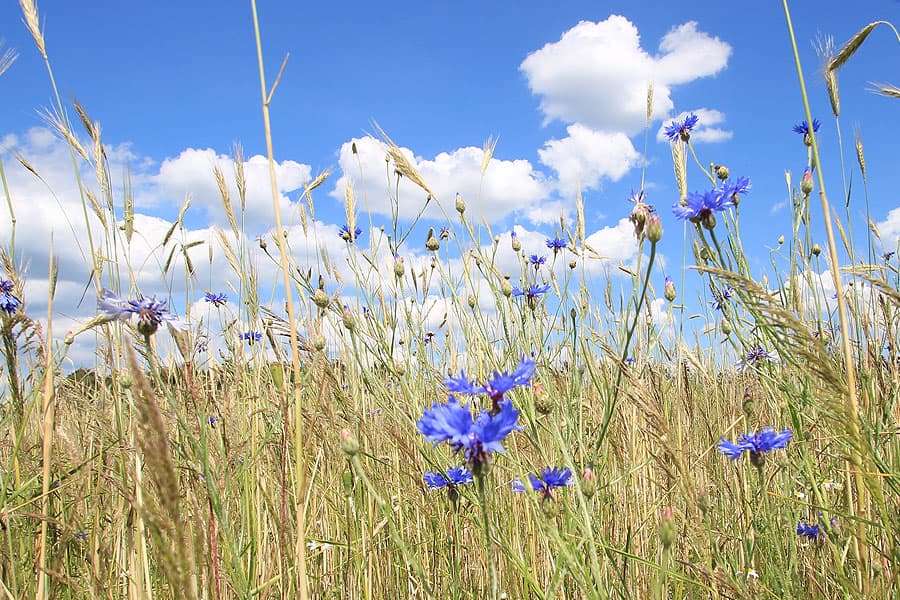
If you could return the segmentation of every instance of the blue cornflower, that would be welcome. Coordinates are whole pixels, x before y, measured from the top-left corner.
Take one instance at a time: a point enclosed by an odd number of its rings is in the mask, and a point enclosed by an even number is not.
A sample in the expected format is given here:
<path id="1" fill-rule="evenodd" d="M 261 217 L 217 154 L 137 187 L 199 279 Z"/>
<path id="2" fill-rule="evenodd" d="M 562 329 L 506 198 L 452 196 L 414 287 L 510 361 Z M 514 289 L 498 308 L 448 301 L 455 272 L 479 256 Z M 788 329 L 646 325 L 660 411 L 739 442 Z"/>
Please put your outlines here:
<path id="1" fill-rule="evenodd" d="M 768 351 L 761 346 L 758 346 L 749 350 L 744 359 L 738 362 L 736 366 L 738 370 L 743 371 L 755 366 L 759 363 L 764 361 L 769 362 L 778 362 L 778 355 L 774 352 Z"/>
<path id="2" fill-rule="evenodd" d="M 714 188 L 704 193 L 692 192 L 686 197 L 685 204 L 677 203 L 673 205 L 672 209 L 675 216 L 683 220 L 689 220 L 694 223 L 702 223 L 706 228 L 711 229 L 715 226 L 715 213 L 724 211 L 735 205 L 734 195 L 726 197 L 723 192 L 723 188 Z"/>
<path id="3" fill-rule="evenodd" d="M 541 286 L 533 284 L 526 289 L 526 291 L 516 286 L 513 290 L 512 295 L 517 297 L 520 296 L 526 296 L 526 299 L 533 300 L 549 291 L 551 285 L 547 284 Z"/>
<path id="4" fill-rule="evenodd" d="M 75 533 L 73 537 L 78 540 L 84 540 L 88 537 L 89 533 L 87 530 L 85 530 Z"/>
<path id="5" fill-rule="evenodd" d="M 809 524 L 802 521 L 798 522 L 796 531 L 797 535 L 806 537 L 811 540 L 816 541 L 820 536 L 824 536 L 824 531 L 821 530 L 818 524 Z"/>
<path id="6" fill-rule="evenodd" d="M 261 341 L 262 337 L 262 333 L 257 331 L 248 331 L 240 334 L 239 339 L 245 340 L 251 344 Z"/>
<path id="7" fill-rule="evenodd" d="M 209 417 L 208 417 L 207 421 L 208 423 L 211 427 L 215 427 L 216 423 L 221 419 L 221 417 L 214 415 Z"/>
<path id="8" fill-rule="evenodd" d="M 571 485 L 573 481 L 572 478 L 571 470 L 567 468 L 547 467 L 538 475 L 529 474 L 528 476 L 533 490 L 542 492 L 545 496 L 550 495 L 552 489 L 558 487 L 565 487 Z"/>
<path id="9" fill-rule="evenodd" d="M 555 255 L 559 251 L 567 248 L 567 240 L 557 237 L 552 238 L 554 239 L 547 239 L 546 244 L 547 248 L 552 249 Z"/>
<path id="10" fill-rule="evenodd" d="M 523 356 L 515 370 L 511 373 L 494 371 L 493 376 L 482 386 L 477 385 L 466 377 L 465 372 L 461 370 L 459 378 L 447 377 L 445 383 L 449 391 L 473 395 L 487 393 L 495 403 L 499 402 L 505 394 L 515 387 L 526 385 L 534 375 L 535 369 L 535 362 Z"/>
<path id="11" fill-rule="evenodd" d="M 806 136 L 810 135 L 810 128 L 808 122 L 804 119 L 800 124 L 794 125 L 793 130 L 796 133 Z M 812 132 L 818 132 L 820 127 L 820 123 L 817 119 L 813 119 L 813 123 Z"/>
<path id="12" fill-rule="evenodd" d="M 228 296 L 224 293 L 218 293 L 206 292 L 204 298 L 205 301 L 212 304 L 216 307 L 220 307 L 225 305 L 228 301 Z"/>
<path id="13" fill-rule="evenodd" d="M 626 357 L 623 362 L 627 365 L 631 365 L 635 364 L 636 361 L 634 357 Z"/>
<path id="14" fill-rule="evenodd" d="M 8 280 L 0 280 L 0 309 L 10 315 L 14 314 L 21 304 L 20 299 L 15 296 L 12 292 L 14 288 L 13 282 Z"/>
<path id="15" fill-rule="evenodd" d="M 689 141 L 691 132 L 697 124 L 700 118 L 697 115 L 690 113 L 681 121 L 674 121 L 664 129 L 664 133 L 669 140 L 673 142 L 679 138 L 685 142 Z"/>
<path id="16" fill-rule="evenodd" d="M 457 466 L 447 469 L 446 473 L 432 472 L 426 472 L 423 477 L 424 481 L 429 488 L 434 489 L 439 489 L 448 488 L 451 490 L 460 485 L 471 484 L 473 481 L 473 477 L 470 471 L 464 466 Z"/>
<path id="17" fill-rule="evenodd" d="M 721 188 L 724 199 L 732 200 L 735 205 L 740 201 L 739 196 L 747 193 L 751 190 L 752 186 L 750 179 L 746 177 L 739 177 L 732 181 L 726 181 Z"/>
<path id="18" fill-rule="evenodd" d="M 546 260 L 545 256 L 539 256 L 534 254 L 529 257 L 529 262 L 537 268 L 541 265 L 545 264 Z"/>
<path id="19" fill-rule="evenodd" d="M 732 286 L 727 286 L 722 290 L 721 299 L 716 299 L 710 302 L 710 304 L 714 310 L 722 310 L 727 303 L 734 295 L 734 290 Z"/>
<path id="20" fill-rule="evenodd" d="M 136 300 L 125 300 L 109 290 L 103 290 L 98 300 L 98 308 L 108 320 L 127 320 L 132 315 L 138 315 L 138 321 L 137 328 L 138 332 L 144 335 L 151 335 L 156 332 L 160 324 L 165 321 L 174 329 L 181 330 L 188 328 L 188 324 L 169 312 L 166 300 L 157 300 L 155 296 L 148 298 L 142 297 Z"/>
<path id="21" fill-rule="evenodd" d="M 771 426 L 754 433 L 748 433 L 739 437 L 736 443 L 722 438 L 718 446 L 719 451 L 732 460 L 738 460 L 746 450 L 749 454 L 751 462 L 756 466 L 761 466 L 763 455 L 769 451 L 785 448 L 792 437 L 792 432 L 788 429 L 777 432 Z"/>
<path id="22" fill-rule="evenodd" d="M 882 257 L 884 262 L 888 262 L 892 259 L 891 258 L 897 253 L 893 251 L 889 252 L 884 253 Z"/>
<path id="23" fill-rule="evenodd" d="M 434 403 L 431 408 L 425 411 L 422 418 L 417 421 L 417 429 L 426 439 L 436 445 L 444 441 L 448 443 L 454 451 L 464 451 L 471 470 L 476 474 L 480 473 L 480 468 L 485 465 L 493 452 L 505 453 L 502 442 L 513 431 L 522 429 L 517 423 L 519 414 L 510 401 L 504 399 L 498 403 L 498 412 L 494 415 L 483 409 L 473 418 L 467 406 L 460 405 L 452 394 L 447 402 L 442 404 Z"/>
<path id="24" fill-rule="evenodd" d="M 363 232 L 361 228 L 357 227 L 351 232 L 349 225 L 344 225 L 340 227 L 339 236 L 345 241 L 351 243 L 355 242 L 360 236 Z"/>

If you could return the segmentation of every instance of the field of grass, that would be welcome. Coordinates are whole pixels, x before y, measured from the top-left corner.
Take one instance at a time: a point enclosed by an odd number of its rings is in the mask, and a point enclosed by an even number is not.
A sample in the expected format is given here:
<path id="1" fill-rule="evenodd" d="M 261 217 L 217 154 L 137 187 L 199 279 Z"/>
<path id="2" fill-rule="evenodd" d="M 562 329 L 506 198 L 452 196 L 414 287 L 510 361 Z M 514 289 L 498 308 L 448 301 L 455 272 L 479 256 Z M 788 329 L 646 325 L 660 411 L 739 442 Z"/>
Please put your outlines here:
<path id="1" fill-rule="evenodd" d="M 358 212 L 352 191 L 347 194 L 345 242 L 354 246 L 356 285 L 342 281 L 325 254 L 312 264 L 297 259 L 282 235 L 280 214 L 270 238 L 254 242 L 242 229 L 242 213 L 229 212 L 230 226 L 210 253 L 224 253 L 239 284 L 235 290 L 207 290 L 205 298 L 221 312 L 218 324 L 175 320 L 166 304 L 142 297 L 126 267 L 109 258 L 131 242 L 134 203 L 111 192 L 98 128 L 76 104 L 83 129 L 60 117 L 57 125 L 79 165 L 89 165 L 97 180 L 80 181 L 88 221 L 99 315 L 67 340 L 96 340 L 96 366 L 65 373 L 67 345 L 52 342 L 52 285 L 48 322 L 29 319 L 16 252 L 14 198 L 5 193 L 14 226 L 3 250 L 0 333 L 6 382 L 0 451 L 0 596 L 8 598 L 786 598 L 897 597 L 900 560 L 900 353 L 900 276 L 897 255 L 879 252 L 877 229 L 850 243 L 850 213 L 833 220 L 818 168 L 795 184 L 792 233 L 773 250 L 769 280 L 753 279 L 745 252 L 764 252 L 739 235 L 741 180 L 696 158 L 687 125 L 673 133 L 672 153 L 685 219 L 652 211 L 638 194 L 629 207 L 641 250 L 622 291 L 587 275 L 583 209 L 548 242 L 547 260 L 572 265 L 562 277 L 521 255 L 521 273 L 511 277 L 495 268 L 487 225 L 470 220 L 463 197 L 446 206 L 447 221 L 424 236 L 397 221 L 379 242 L 357 239 Z M 685 236 L 685 265 L 716 300 L 708 330 L 696 331 L 687 319 L 659 324 L 651 316 L 651 302 L 661 298 L 680 316 L 684 290 L 649 285 L 663 226 L 667 236 Z M 878 24 L 872 24 L 835 53 L 825 76 L 844 66 Z M 280 268 L 280 281 L 259 281 L 259 266 L 247 257 L 254 243 Z M 429 189 L 398 148 L 384 135 L 395 173 Z M 817 274 L 834 263 L 844 266 L 835 299 L 826 294 Z M 44 46 L 35 6 L 23 0 L 24 17 L 42 54 Z M 704 198 L 687 194 L 688 172 L 694 184 L 708 176 Z M 261 304 L 258 289 L 279 287 L 278 303 Z M 815 136 L 801 133 L 810 161 L 818 164 Z M 184 267 L 191 302 L 205 293 Z M 812 223 L 827 226 L 827 243 L 813 244 Z M 411 246 L 428 249 L 429 259 L 403 261 Z M 309 185 L 303 215 L 314 210 L 314 192 L 323 179 Z M 204 348 L 217 335 L 227 340 L 216 354 Z M 218 173 L 226 211 L 232 208 L 223 173 Z M 857 140 L 857 165 L 865 184 L 865 156 Z M 436 300 L 444 323 L 430 330 Z M 240 156 L 235 158 L 237 188 L 243 190 Z M 341 292 L 355 287 L 355 304 Z M 742 361 L 723 359 L 722 347 Z"/>

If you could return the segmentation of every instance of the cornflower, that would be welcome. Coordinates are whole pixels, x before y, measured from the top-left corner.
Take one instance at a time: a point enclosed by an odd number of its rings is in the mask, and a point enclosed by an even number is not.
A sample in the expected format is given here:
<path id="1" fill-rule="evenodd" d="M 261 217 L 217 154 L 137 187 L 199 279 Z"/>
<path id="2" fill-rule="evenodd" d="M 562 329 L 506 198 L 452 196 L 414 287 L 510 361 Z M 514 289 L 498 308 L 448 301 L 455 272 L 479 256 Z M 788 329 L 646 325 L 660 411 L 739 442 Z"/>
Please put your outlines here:
<path id="1" fill-rule="evenodd" d="M 470 471 L 464 466 L 456 466 L 447 469 L 446 473 L 434 472 L 425 472 L 423 478 L 425 483 L 431 489 L 439 489 L 448 488 L 448 491 L 453 492 L 457 486 L 473 483 L 473 477 Z"/>
<path id="2" fill-rule="evenodd" d="M 788 429 L 777 432 L 771 426 L 758 431 L 745 434 L 739 437 L 736 444 L 722 437 L 717 447 L 723 454 L 733 461 L 739 459 L 745 451 L 749 453 L 751 464 L 759 468 L 762 466 L 765 454 L 773 450 L 785 448 L 792 437 L 792 432 Z"/>
<path id="3" fill-rule="evenodd" d="M 494 371 L 493 376 L 482 385 L 477 385 L 466 377 L 465 372 L 461 370 L 459 378 L 448 377 L 444 380 L 448 391 L 472 395 L 487 394 L 493 400 L 495 409 L 505 395 L 515 387 L 527 385 L 534 375 L 535 369 L 534 361 L 527 359 L 523 356 L 515 370 L 511 373 Z"/>
<path id="4" fill-rule="evenodd" d="M 544 294 L 549 291 L 551 285 L 547 284 L 541 286 L 533 284 L 525 290 L 515 286 L 511 295 L 518 297 L 519 296 L 525 296 L 527 300 L 534 300 L 539 296 Z"/>
<path id="5" fill-rule="evenodd" d="M 218 293 L 206 292 L 204 298 L 205 301 L 212 304 L 216 307 L 220 307 L 226 305 L 228 300 L 226 293 Z"/>
<path id="6" fill-rule="evenodd" d="M 10 315 L 14 314 L 21 304 L 20 299 L 13 294 L 14 285 L 12 281 L 8 280 L 0 280 L 0 309 Z"/>
<path id="7" fill-rule="evenodd" d="M 539 256 L 534 254 L 529 257 L 529 262 L 534 265 L 536 269 L 538 268 L 546 262 L 546 258 L 543 256 Z"/>
<path id="8" fill-rule="evenodd" d="M 555 254 L 562 250 L 567 248 L 567 240 L 557 237 L 552 238 L 554 239 L 546 239 L 546 245 L 548 249 L 552 249 Z"/>
<path id="9" fill-rule="evenodd" d="M 426 439 L 435 445 L 446 441 L 455 452 L 464 451 L 470 472 L 479 477 L 489 464 L 491 454 L 495 452 L 506 453 L 501 443 L 510 433 L 523 428 L 517 424 L 519 413 L 507 398 L 498 403 L 498 411 L 492 414 L 483 409 L 473 418 L 469 408 L 458 403 L 455 397 L 451 395 L 448 402 L 442 404 L 434 403 L 417 422 L 417 429 Z"/>
<path id="10" fill-rule="evenodd" d="M 738 370 L 743 371 L 755 366 L 759 363 L 764 361 L 773 362 L 777 362 L 778 358 L 777 354 L 767 350 L 761 346 L 759 346 L 749 350 L 744 359 L 738 362 L 736 366 Z"/>
<path id="11" fill-rule="evenodd" d="M 339 231 L 339 236 L 345 241 L 350 243 L 354 243 L 360 236 L 363 232 L 361 228 L 357 227 L 351 232 L 349 225 L 342 225 Z"/>
<path id="12" fill-rule="evenodd" d="M 538 474 L 528 474 L 532 490 L 541 492 L 546 497 L 550 496 L 553 488 L 570 486 L 573 482 L 571 470 L 567 468 L 547 467 Z M 517 479 L 512 482 L 512 488 L 514 492 L 524 492 L 527 490 L 521 480 Z"/>
<path id="13" fill-rule="evenodd" d="M 735 206 L 738 193 L 744 193 L 750 189 L 750 181 L 745 178 L 739 178 L 739 182 L 743 182 L 740 186 L 727 184 L 722 188 L 714 188 L 704 193 L 692 192 L 685 198 L 684 203 L 675 203 L 672 208 L 674 215 L 678 218 L 701 224 L 708 229 L 713 229 L 716 223 L 715 212 L 722 212 L 731 207 Z"/>
<path id="14" fill-rule="evenodd" d="M 681 121 L 674 121 L 663 130 L 669 141 L 673 142 L 680 138 L 683 142 L 688 142 L 690 138 L 690 134 L 699 121 L 699 117 L 691 112 Z"/>
<path id="15" fill-rule="evenodd" d="M 166 322 L 176 330 L 184 330 L 188 328 L 188 324 L 169 312 L 166 300 L 157 300 L 156 296 L 149 298 L 141 297 L 136 300 L 125 300 L 109 290 L 103 290 L 98 300 L 98 308 L 108 320 L 127 320 L 133 315 L 138 315 L 137 329 L 140 334 L 149 336 L 155 333 L 162 322 Z"/>
<path id="16" fill-rule="evenodd" d="M 727 286 L 722 290 L 721 299 L 716 299 L 710 302 L 710 304 L 714 310 L 722 310 L 727 303 L 734 295 L 734 290 L 732 286 Z"/>
<path id="17" fill-rule="evenodd" d="M 793 130 L 795 133 L 800 134 L 807 136 L 810 134 L 810 128 L 808 123 L 805 119 L 801 123 L 794 125 Z M 814 133 L 818 132 L 821 124 L 817 119 L 813 119 L 812 125 L 812 132 Z"/>
<path id="18" fill-rule="evenodd" d="M 240 334 L 239 339 L 245 340 L 251 344 L 261 341 L 262 337 L 262 333 L 257 331 L 248 331 Z"/>

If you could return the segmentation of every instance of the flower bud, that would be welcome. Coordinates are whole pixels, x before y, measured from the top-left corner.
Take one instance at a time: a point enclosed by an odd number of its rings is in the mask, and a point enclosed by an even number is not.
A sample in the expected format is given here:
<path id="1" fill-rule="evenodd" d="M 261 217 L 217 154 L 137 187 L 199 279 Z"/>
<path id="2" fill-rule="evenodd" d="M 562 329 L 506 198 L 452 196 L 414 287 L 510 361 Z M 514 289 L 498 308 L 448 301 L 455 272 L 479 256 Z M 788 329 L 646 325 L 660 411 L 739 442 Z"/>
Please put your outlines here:
<path id="1" fill-rule="evenodd" d="M 521 243 L 519 240 L 515 231 L 511 231 L 511 247 L 514 252 L 519 252 L 521 249 Z"/>
<path id="2" fill-rule="evenodd" d="M 405 271 L 404 260 L 401 256 L 395 254 L 394 259 L 394 264 L 393 269 L 395 276 L 399 279 L 403 277 Z"/>
<path id="3" fill-rule="evenodd" d="M 577 262 L 575 260 L 571 260 L 568 265 L 570 269 L 570 270 L 574 270 L 577 266 Z"/>
<path id="4" fill-rule="evenodd" d="M 647 223 L 646 232 L 647 239 L 654 244 L 660 241 L 663 235 L 663 231 L 660 218 L 657 214 L 653 214 L 649 218 Z"/>
<path id="5" fill-rule="evenodd" d="M 352 457 L 359 453 L 360 447 L 357 439 L 349 429 L 343 429 L 340 433 L 340 443 L 342 451 L 349 457 Z"/>
<path id="6" fill-rule="evenodd" d="M 753 410 L 753 402 L 749 387 L 746 387 L 743 395 L 742 402 L 742 409 L 746 417 L 748 418 L 752 416 Z"/>
<path id="7" fill-rule="evenodd" d="M 811 169 L 807 166 L 802 177 L 800 187 L 801 192 L 804 196 L 808 196 L 812 192 L 814 188 L 814 184 Z"/>
<path id="8" fill-rule="evenodd" d="M 343 308 L 342 317 L 343 326 L 349 331 L 351 332 L 355 330 L 355 320 L 353 315 L 348 306 L 345 305 Z"/>
<path id="9" fill-rule="evenodd" d="M 440 248 L 440 243 L 438 239 L 434 235 L 433 229 L 430 229 L 427 237 L 425 246 L 427 250 L 432 251 L 438 251 Z"/>
<path id="10" fill-rule="evenodd" d="M 151 316 L 143 315 L 139 318 L 136 329 L 142 336 L 152 336 L 158 329 L 160 322 Z"/>
<path id="11" fill-rule="evenodd" d="M 474 309 L 475 308 L 477 304 L 477 300 L 475 296 L 471 294 L 470 294 L 467 299 L 467 303 L 470 309 Z"/>
<path id="12" fill-rule="evenodd" d="M 533 386 L 534 400 L 535 409 L 539 414 L 544 415 L 550 414 L 553 409 L 553 400 L 549 394 L 545 393 L 543 386 L 539 383 L 535 383 Z"/>
<path id="13" fill-rule="evenodd" d="M 675 540 L 677 535 L 677 528 L 674 521 L 672 509 L 668 507 L 663 510 L 660 525 L 659 536 L 664 549 L 667 549 L 671 547 Z"/>
<path id="14" fill-rule="evenodd" d="M 326 344 L 326 338 L 322 335 L 317 335 L 313 341 L 313 346 L 317 351 L 321 351 L 325 348 Z"/>
<path id="15" fill-rule="evenodd" d="M 716 220 L 715 216 L 714 211 L 706 211 L 700 220 L 700 224 L 705 228 L 709 230 L 713 230 L 716 225 Z"/>
<path id="16" fill-rule="evenodd" d="M 466 209 L 466 205 L 464 200 L 460 193 L 456 193 L 455 205 L 456 211 L 462 216 Z"/>
<path id="17" fill-rule="evenodd" d="M 727 318 L 723 317 L 720 323 L 720 329 L 723 335 L 728 336 L 732 331 L 731 325 Z"/>
<path id="18" fill-rule="evenodd" d="M 719 180 L 723 181 L 727 180 L 730 175 L 730 172 L 727 166 L 723 165 L 715 165 L 715 172 L 716 176 Z"/>
<path id="19" fill-rule="evenodd" d="M 544 517 L 549 520 L 557 517 L 561 512 L 561 508 L 551 495 L 547 494 L 541 499 L 541 510 Z"/>
<path id="20" fill-rule="evenodd" d="M 642 201 L 638 200 L 635 205 L 629 217 L 630 222 L 633 224 L 635 237 L 639 240 L 643 239 L 645 225 L 652 211 L 651 207 Z"/>
<path id="21" fill-rule="evenodd" d="M 500 287 L 501 293 L 507 298 L 511 296 L 513 289 L 509 281 L 505 279 L 501 282 Z"/>
<path id="22" fill-rule="evenodd" d="M 780 235 L 777 241 L 777 242 L 780 246 L 781 245 L 783 244 L 785 240 L 784 235 Z"/>
<path id="23" fill-rule="evenodd" d="M 582 473 L 581 482 L 582 492 L 585 497 L 589 499 L 593 497 L 596 492 L 596 477 L 591 467 L 585 467 Z"/>
<path id="24" fill-rule="evenodd" d="M 811 250 L 813 255 L 817 257 L 821 254 L 822 250 L 821 246 L 817 243 L 813 244 L 813 245 Z"/>
<path id="25" fill-rule="evenodd" d="M 667 301 L 672 302 L 676 299 L 676 290 L 674 282 L 671 278 L 667 276 L 665 280 L 664 289 L 664 296 Z"/>
<path id="26" fill-rule="evenodd" d="M 313 303 L 321 309 L 326 309 L 330 302 L 330 299 L 327 293 L 323 289 L 319 288 L 315 290 L 312 296 Z"/>

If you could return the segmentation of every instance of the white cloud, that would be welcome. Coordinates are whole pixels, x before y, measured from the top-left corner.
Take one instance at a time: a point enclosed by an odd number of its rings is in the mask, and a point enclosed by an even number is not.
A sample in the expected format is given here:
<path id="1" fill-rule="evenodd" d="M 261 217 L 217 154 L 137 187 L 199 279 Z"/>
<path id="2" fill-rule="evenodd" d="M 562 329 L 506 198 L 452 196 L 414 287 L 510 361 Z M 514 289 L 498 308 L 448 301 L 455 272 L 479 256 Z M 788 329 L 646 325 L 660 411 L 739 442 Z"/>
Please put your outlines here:
<path id="1" fill-rule="evenodd" d="M 540 103 L 546 122 L 558 120 L 568 123 L 578 122 L 597 131 L 619 131 L 632 135 L 641 130 L 646 121 L 648 84 L 653 83 L 653 118 L 660 118 L 672 111 L 674 104 L 671 98 L 672 87 L 718 73 L 726 66 L 732 48 L 726 43 L 698 30 L 696 22 L 689 22 L 674 28 L 663 37 L 659 45 L 660 54 L 655 57 L 642 48 L 637 27 L 624 17 L 613 15 L 602 22 L 583 21 L 563 34 L 559 41 L 547 44 L 527 57 L 519 66 L 527 78 L 532 92 L 541 96 Z"/>
<path id="2" fill-rule="evenodd" d="M 699 108 L 694 110 L 682 112 L 674 117 L 664 120 L 657 132 L 656 137 L 657 142 L 668 142 L 664 129 L 674 121 L 681 121 L 688 115 L 692 113 L 699 117 L 698 124 L 691 133 L 691 143 L 697 143 L 701 142 L 712 143 L 726 141 L 733 137 L 734 132 L 713 126 L 723 123 L 725 119 L 724 113 L 715 109 Z"/>
<path id="3" fill-rule="evenodd" d="M 541 163 L 551 167 L 557 174 L 559 191 L 566 197 L 574 197 L 579 189 L 590 189 L 599 187 L 601 178 L 606 178 L 616 181 L 622 178 L 638 160 L 639 156 L 629 138 L 623 133 L 610 133 L 593 130 L 581 124 L 576 123 L 567 127 L 568 137 L 558 140 L 554 139 L 546 142 L 543 149 L 537 150 Z"/>
<path id="4" fill-rule="evenodd" d="M 877 223 L 876 227 L 879 233 L 885 251 L 896 251 L 897 247 L 900 242 L 900 207 L 890 210 L 884 220 Z"/>
<path id="5" fill-rule="evenodd" d="M 417 157 L 407 148 L 401 149 L 434 193 L 445 212 L 433 201 L 424 216 L 435 219 L 454 214 L 456 193 L 462 194 L 467 206 L 467 217 L 493 222 L 539 201 L 548 193 L 548 184 L 527 160 L 506 160 L 492 159 L 483 176 L 481 170 L 484 155 L 482 148 L 464 147 L 448 152 L 443 152 L 431 159 Z M 400 181 L 398 190 L 394 166 L 385 160 L 387 154 L 385 145 L 372 137 L 354 138 L 342 145 L 339 155 L 339 163 L 342 173 L 330 195 L 343 202 L 347 182 L 351 181 L 358 209 L 387 216 L 391 216 L 395 203 L 400 219 L 409 219 L 416 216 L 426 201 L 427 193 L 404 177 Z M 354 144 L 358 152 L 355 156 L 352 151 Z"/>

